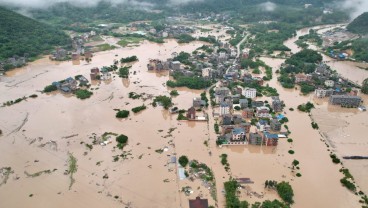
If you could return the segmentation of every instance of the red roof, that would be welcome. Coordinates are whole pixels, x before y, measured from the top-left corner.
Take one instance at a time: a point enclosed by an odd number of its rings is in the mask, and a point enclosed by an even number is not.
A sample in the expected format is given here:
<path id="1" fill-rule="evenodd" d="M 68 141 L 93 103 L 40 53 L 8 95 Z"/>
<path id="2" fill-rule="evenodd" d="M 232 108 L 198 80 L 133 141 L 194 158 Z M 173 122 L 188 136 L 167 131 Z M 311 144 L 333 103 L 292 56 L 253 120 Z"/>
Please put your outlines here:
<path id="1" fill-rule="evenodd" d="M 200 197 L 196 197 L 196 199 L 194 200 L 189 200 L 189 207 L 192 208 L 208 208 L 208 200 L 206 199 L 200 199 Z"/>

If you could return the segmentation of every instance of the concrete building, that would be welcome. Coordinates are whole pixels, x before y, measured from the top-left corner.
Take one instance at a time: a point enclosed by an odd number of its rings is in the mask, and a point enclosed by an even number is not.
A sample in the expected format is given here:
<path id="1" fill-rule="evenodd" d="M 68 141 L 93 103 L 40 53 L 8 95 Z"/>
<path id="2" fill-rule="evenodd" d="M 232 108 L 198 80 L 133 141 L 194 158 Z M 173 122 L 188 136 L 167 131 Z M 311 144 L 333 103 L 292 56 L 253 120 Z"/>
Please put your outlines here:
<path id="1" fill-rule="evenodd" d="M 280 100 L 278 96 L 273 96 L 272 99 L 272 107 L 275 113 L 276 112 L 281 112 L 283 109 L 284 104 L 283 101 Z"/>
<path id="2" fill-rule="evenodd" d="M 232 131 L 232 141 L 246 141 L 246 134 L 244 129 L 242 128 L 234 128 Z"/>
<path id="3" fill-rule="evenodd" d="M 310 75 L 300 74 L 296 74 L 295 77 L 295 83 L 297 83 L 309 81 L 311 80 L 311 76 Z"/>
<path id="4" fill-rule="evenodd" d="M 252 99 L 256 97 L 256 94 L 257 90 L 253 88 L 245 88 L 244 91 L 244 95 L 246 98 L 250 98 Z"/>
<path id="5" fill-rule="evenodd" d="M 250 108 L 245 108 L 244 110 L 243 108 L 242 115 L 243 118 L 249 118 L 247 119 L 253 118 L 254 112 L 254 110 Z"/>
<path id="6" fill-rule="evenodd" d="M 193 107 L 192 107 L 188 109 L 187 114 L 187 118 L 191 120 L 194 120 L 196 117 L 196 109 Z"/>
<path id="7" fill-rule="evenodd" d="M 193 107 L 197 109 L 202 108 L 200 107 L 204 107 L 206 106 L 206 102 L 199 97 L 195 97 L 197 98 L 193 98 Z"/>
<path id="8" fill-rule="evenodd" d="M 220 115 L 223 115 L 230 114 L 230 107 L 228 103 L 224 102 L 223 101 L 220 105 Z"/>
<path id="9" fill-rule="evenodd" d="M 248 100 L 246 99 L 239 99 L 239 103 L 241 108 L 243 109 L 248 107 Z"/>
<path id="10" fill-rule="evenodd" d="M 256 145 L 262 145 L 263 143 L 263 139 L 262 135 L 261 135 L 257 133 L 250 133 L 249 136 L 249 141 L 248 139 L 249 144 Z"/>
<path id="11" fill-rule="evenodd" d="M 281 130 L 281 126 L 282 124 L 276 119 L 272 119 L 270 122 L 270 126 L 272 131 L 279 131 Z"/>
<path id="12" fill-rule="evenodd" d="M 333 80 L 327 80 L 324 82 L 325 86 L 329 87 L 333 87 L 335 83 L 334 82 Z"/>
<path id="13" fill-rule="evenodd" d="M 264 132 L 263 143 L 264 145 L 269 146 L 277 146 L 278 144 L 278 135 L 276 134 L 271 134 L 267 132 Z"/>
<path id="14" fill-rule="evenodd" d="M 360 98 L 362 97 L 347 95 L 332 95 L 329 100 L 330 104 L 335 105 L 340 105 L 346 107 L 359 107 L 360 104 L 362 99 Z"/>
<path id="15" fill-rule="evenodd" d="M 270 116 L 269 111 L 270 113 L 270 109 L 269 108 L 265 106 L 260 106 L 262 107 L 257 107 L 256 110 L 256 116 L 260 118 L 269 118 Z"/>
<path id="16" fill-rule="evenodd" d="M 317 98 L 321 98 L 328 97 L 332 95 L 334 91 L 333 89 L 322 89 L 320 88 L 315 90 L 315 94 Z"/>
<path id="17" fill-rule="evenodd" d="M 173 61 L 171 64 L 171 66 L 172 70 L 176 71 L 180 70 L 181 63 L 178 61 Z"/>
<path id="18" fill-rule="evenodd" d="M 211 78 L 212 72 L 211 74 L 212 70 L 211 68 L 203 68 L 202 71 L 202 77 L 207 78 Z"/>

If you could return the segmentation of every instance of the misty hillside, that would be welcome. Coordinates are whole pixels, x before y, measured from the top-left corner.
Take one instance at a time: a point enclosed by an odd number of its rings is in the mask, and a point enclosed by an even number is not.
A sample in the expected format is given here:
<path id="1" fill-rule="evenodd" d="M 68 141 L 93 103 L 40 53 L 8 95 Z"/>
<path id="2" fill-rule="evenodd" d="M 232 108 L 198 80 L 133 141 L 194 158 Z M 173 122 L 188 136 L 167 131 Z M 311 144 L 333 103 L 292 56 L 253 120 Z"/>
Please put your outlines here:
<path id="1" fill-rule="evenodd" d="M 365 12 L 352 21 L 347 27 L 348 30 L 354 33 L 361 34 L 368 34 L 368 12 Z"/>
<path id="2" fill-rule="evenodd" d="M 68 44 L 69 40 L 68 36 L 62 31 L 56 29 L 50 26 L 36 21 L 30 18 L 26 17 L 14 12 L 1 7 L 0 8 L 0 60 L 6 59 L 15 55 L 22 56 L 26 54 L 31 58 L 43 53 L 44 52 L 51 49 L 55 46 L 60 45 L 64 45 Z"/>

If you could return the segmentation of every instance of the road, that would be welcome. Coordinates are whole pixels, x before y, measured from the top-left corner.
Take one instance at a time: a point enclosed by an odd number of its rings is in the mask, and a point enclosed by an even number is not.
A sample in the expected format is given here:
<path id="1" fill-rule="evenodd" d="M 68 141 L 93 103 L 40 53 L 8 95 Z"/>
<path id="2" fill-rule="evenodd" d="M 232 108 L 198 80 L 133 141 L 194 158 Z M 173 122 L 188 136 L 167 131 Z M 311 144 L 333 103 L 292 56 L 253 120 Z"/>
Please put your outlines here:
<path id="1" fill-rule="evenodd" d="M 233 63 L 233 64 L 228 67 L 226 71 L 226 75 L 228 73 L 232 66 L 232 65 L 237 64 L 236 63 L 240 56 L 240 48 L 242 43 L 247 39 L 248 35 L 245 35 L 245 37 L 243 32 L 243 34 L 244 38 L 236 45 L 237 50 L 237 54 L 235 59 Z"/>

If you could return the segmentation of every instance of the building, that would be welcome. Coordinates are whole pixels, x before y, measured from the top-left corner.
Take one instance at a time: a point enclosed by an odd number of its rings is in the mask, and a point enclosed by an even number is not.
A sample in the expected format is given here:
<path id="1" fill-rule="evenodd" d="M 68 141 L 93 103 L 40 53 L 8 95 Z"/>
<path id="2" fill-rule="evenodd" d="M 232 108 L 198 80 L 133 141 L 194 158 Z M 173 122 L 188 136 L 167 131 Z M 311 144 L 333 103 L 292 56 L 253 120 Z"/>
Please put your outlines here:
<path id="1" fill-rule="evenodd" d="M 230 114 L 226 114 L 228 115 L 223 115 L 222 118 L 222 125 L 231 125 L 232 123 L 232 118 Z"/>
<path id="2" fill-rule="evenodd" d="M 270 122 L 270 126 L 272 131 L 279 131 L 281 130 L 281 126 L 282 124 L 276 119 L 272 119 Z"/>
<path id="3" fill-rule="evenodd" d="M 269 146 L 277 146 L 278 144 L 278 135 L 276 134 L 271 134 L 267 132 L 264 132 L 263 143 L 264 145 Z"/>
<path id="4" fill-rule="evenodd" d="M 181 66 L 181 63 L 178 61 L 173 61 L 171 64 L 171 66 L 172 70 L 177 71 L 179 71 Z"/>
<path id="5" fill-rule="evenodd" d="M 203 68 L 202 71 L 202 77 L 207 78 L 211 78 L 212 70 L 211 68 Z"/>
<path id="6" fill-rule="evenodd" d="M 269 118 L 270 116 L 269 111 L 270 113 L 270 109 L 269 108 L 265 106 L 260 106 L 262 107 L 257 107 L 256 110 L 256 116 L 260 118 Z"/>
<path id="7" fill-rule="evenodd" d="M 268 121 L 264 120 L 259 120 L 256 125 L 258 130 L 261 131 L 269 131 L 270 129 L 270 124 L 269 126 Z"/>
<path id="8" fill-rule="evenodd" d="M 335 83 L 334 82 L 333 80 L 327 80 L 324 82 L 325 86 L 329 87 L 333 87 Z"/>
<path id="9" fill-rule="evenodd" d="M 315 94 L 317 98 L 321 98 L 328 97 L 332 95 L 334 91 L 333 89 L 322 89 L 320 88 L 315 90 Z"/>
<path id="10" fill-rule="evenodd" d="M 215 93 L 216 95 L 220 95 L 227 96 L 229 95 L 230 91 L 227 87 L 219 87 L 221 88 L 216 88 Z"/>
<path id="11" fill-rule="evenodd" d="M 330 104 L 335 105 L 340 105 L 344 107 L 359 107 L 362 99 L 358 96 L 344 95 L 332 95 L 329 100 Z"/>
<path id="12" fill-rule="evenodd" d="M 296 74 L 295 77 L 295 83 L 297 83 L 309 81 L 311 80 L 311 76 L 310 75 L 300 74 Z"/>
<path id="13" fill-rule="evenodd" d="M 190 120 L 194 120 L 196 117 L 196 109 L 193 107 L 192 107 L 188 109 L 187 114 L 187 118 Z"/>
<path id="14" fill-rule="evenodd" d="M 199 97 L 195 97 L 197 98 L 193 98 L 193 107 L 197 109 L 202 108 L 200 107 L 204 107 L 206 106 L 206 102 Z"/>
<path id="15" fill-rule="evenodd" d="M 233 115 L 233 116 L 232 120 L 234 124 L 239 124 L 243 122 L 243 119 L 241 115 Z"/>
<path id="16" fill-rule="evenodd" d="M 200 197 L 196 197 L 196 199 L 194 200 L 189 200 L 189 208 L 206 208 L 210 207 L 208 205 L 208 199 L 201 199 Z"/>
<path id="17" fill-rule="evenodd" d="M 248 139 L 249 144 L 256 145 L 262 145 L 263 143 L 263 139 L 262 135 L 261 135 L 257 133 L 250 133 L 249 136 L 249 141 Z"/>
<path id="18" fill-rule="evenodd" d="M 243 118 L 249 118 L 247 119 L 253 118 L 254 112 L 254 110 L 250 108 L 245 108 L 244 110 L 243 108 L 242 115 Z"/>
<path id="19" fill-rule="evenodd" d="M 262 101 L 252 101 L 251 105 L 253 109 L 254 108 L 264 106 L 264 102 Z"/>
<path id="20" fill-rule="evenodd" d="M 244 128 L 246 133 L 249 133 L 250 132 L 251 124 L 246 122 L 244 123 L 239 124 L 240 127 Z"/>
<path id="21" fill-rule="evenodd" d="M 244 109 L 244 108 L 248 108 L 248 100 L 246 99 L 239 99 L 239 103 L 241 108 Z"/>
<path id="22" fill-rule="evenodd" d="M 223 101 L 220 105 L 220 115 L 223 115 L 230 114 L 230 107 L 228 103 L 224 102 Z"/>
<path id="23" fill-rule="evenodd" d="M 246 98 L 250 98 L 252 99 L 256 97 L 256 94 L 257 90 L 253 88 L 248 88 L 244 89 L 244 95 Z"/>
<path id="24" fill-rule="evenodd" d="M 272 107 L 275 113 L 276 112 L 281 112 L 283 109 L 284 104 L 283 101 L 280 100 L 278 96 L 273 96 L 272 99 L 273 100 L 272 103 Z"/>
<path id="25" fill-rule="evenodd" d="M 242 128 L 237 127 L 233 129 L 232 132 L 232 139 L 230 140 L 235 141 L 246 141 L 246 134 L 244 129 Z"/>

